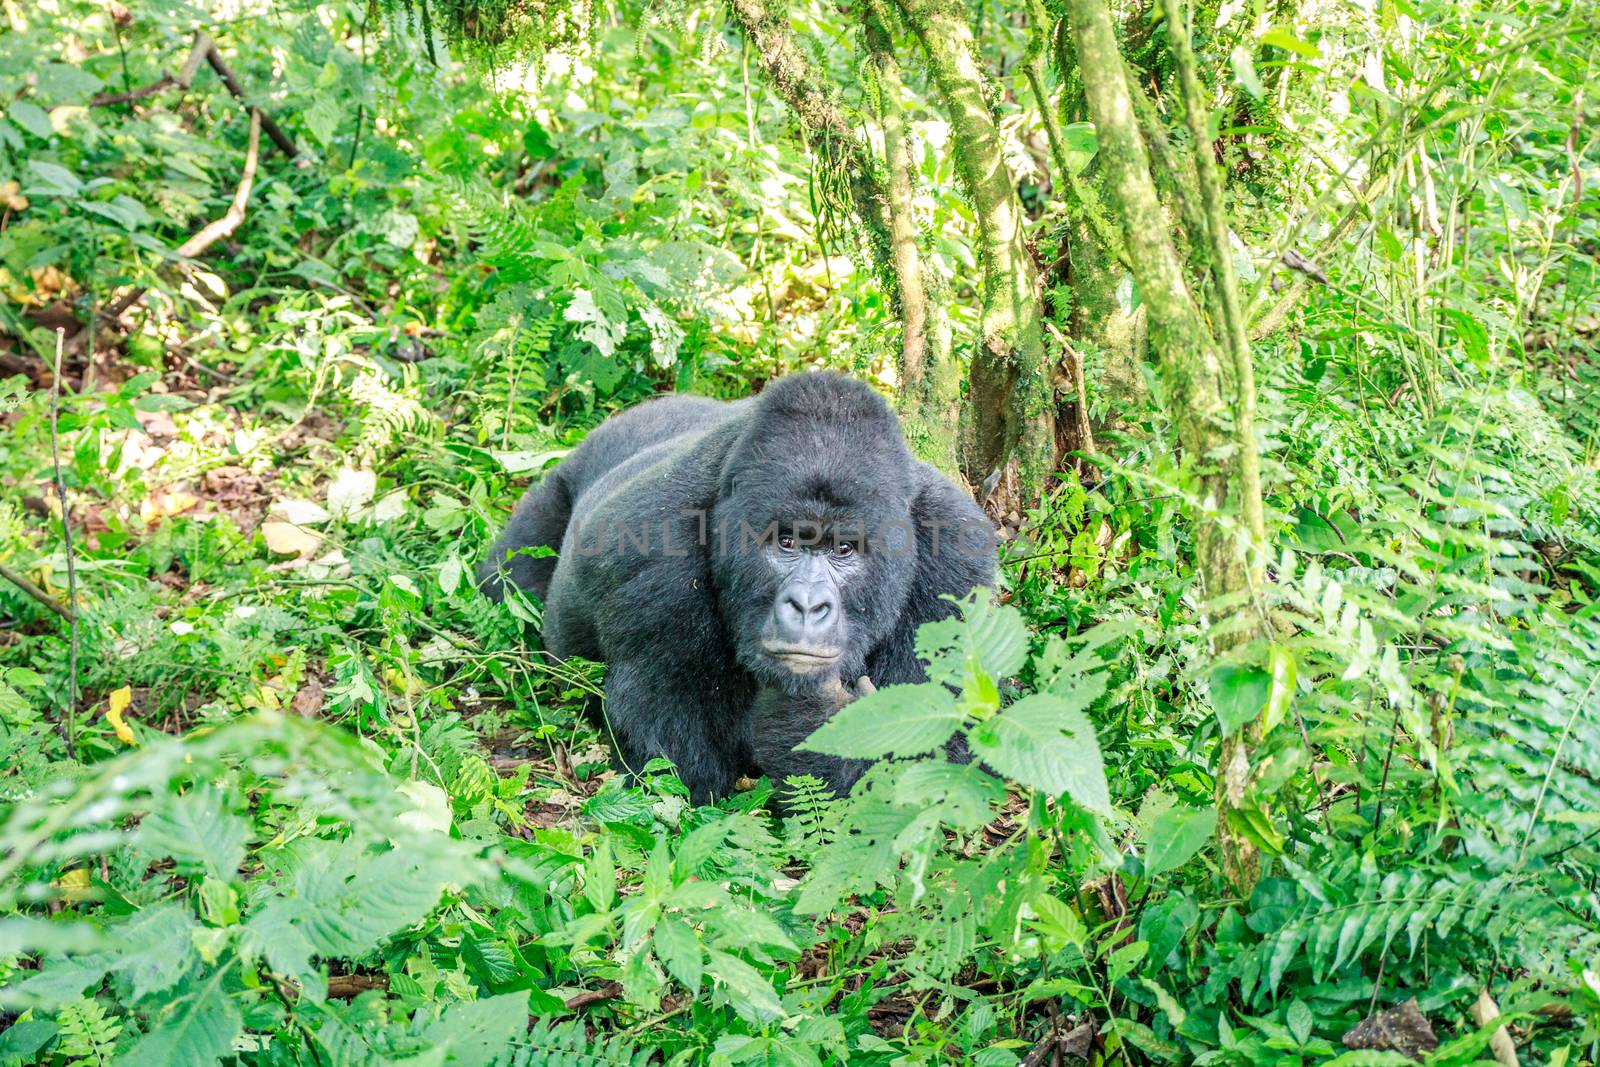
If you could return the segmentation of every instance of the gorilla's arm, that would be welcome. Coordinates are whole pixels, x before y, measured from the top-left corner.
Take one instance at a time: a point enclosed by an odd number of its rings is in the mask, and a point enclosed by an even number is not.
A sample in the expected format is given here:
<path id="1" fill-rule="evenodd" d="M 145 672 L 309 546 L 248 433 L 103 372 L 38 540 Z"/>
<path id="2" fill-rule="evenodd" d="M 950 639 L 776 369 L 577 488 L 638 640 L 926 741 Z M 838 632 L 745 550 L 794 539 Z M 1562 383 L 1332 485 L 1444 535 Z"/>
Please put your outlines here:
<path id="1" fill-rule="evenodd" d="M 867 677 L 857 681 L 854 693 L 839 680 L 817 694 L 799 698 L 775 689 L 767 689 L 758 694 L 752 713 L 753 748 L 757 764 L 778 788 L 775 806 L 782 809 L 783 781 L 788 777 L 809 775 L 821 780 L 838 795 L 846 794 L 869 766 L 869 762 L 809 751 L 796 747 L 844 705 L 876 688 Z"/>

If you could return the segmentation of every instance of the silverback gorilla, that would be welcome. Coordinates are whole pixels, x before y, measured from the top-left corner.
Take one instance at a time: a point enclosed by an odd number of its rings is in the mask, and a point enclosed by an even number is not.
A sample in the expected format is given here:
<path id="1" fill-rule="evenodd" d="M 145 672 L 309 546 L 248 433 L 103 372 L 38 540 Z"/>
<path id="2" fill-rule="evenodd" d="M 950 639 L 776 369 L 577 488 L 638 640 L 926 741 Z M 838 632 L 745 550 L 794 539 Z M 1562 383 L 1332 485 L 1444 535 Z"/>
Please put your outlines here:
<path id="1" fill-rule="evenodd" d="M 743 773 L 814 774 L 842 793 L 863 773 L 863 763 L 797 750 L 796 746 L 851 696 L 847 683 L 864 676 L 877 685 L 926 680 L 913 648 L 918 625 L 953 613 L 948 599 L 994 583 L 995 547 L 991 525 L 967 495 L 933 468 L 911 458 L 889 406 L 866 384 L 829 372 L 780 378 L 755 398 L 726 402 L 684 395 L 655 399 L 609 418 L 525 496 L 478 573 L 488 596 L 500 600 L 506 580 L 544 601 L 544 646 L 557 658 L 576 656 L 607 663 L 606 711 L 622 768 L 636 770 L 656 755 L 672 760 L 696 803 L 727 794 Z M 538 545 L 556 549 L 556 557 L 521 552 Z"/>

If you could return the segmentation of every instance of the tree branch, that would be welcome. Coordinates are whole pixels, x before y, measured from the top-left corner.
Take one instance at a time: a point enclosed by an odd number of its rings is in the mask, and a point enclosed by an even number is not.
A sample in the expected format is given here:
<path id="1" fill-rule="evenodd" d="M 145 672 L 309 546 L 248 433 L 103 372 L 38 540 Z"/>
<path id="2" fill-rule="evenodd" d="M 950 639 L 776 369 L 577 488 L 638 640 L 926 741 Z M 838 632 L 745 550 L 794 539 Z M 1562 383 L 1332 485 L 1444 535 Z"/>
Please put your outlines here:
<path id="1" fill-rule="evenodd" d="M 223 215 L 204 226 L 175 250 L 175 257 L 194 258 L 217 241 L 233 233 L 242 222 L 252 188 L 258 161 L 260 136 L 263 126 L 263 117 L 260 109 L 252 108 L 248 144 L 242 175 L 231 204 Z M 148 287 L 137 287 L 124 294 L 99 312 L 99 317 L 112 322 L 141 300 L 148 291 Z M 74 337 L 73 342 L 86 333 L 86 329 Z"/>
<path id="2" fill-rule="evenodd" d="M 75 609 L 58 601 L 24 575 L 0 564 L 0 578 L 4 578 L 41 605 L 50 610 L 68 622 L 72 621 L 78 616 Z"/>
<path id="3" fill-rule="evenodd" d="M 90 100 L 90 106 L 107 106 L 139 100 L 170 88 L 189 89 L 202 61 L 208 63 L 234 97 L 249 106 L 246 92 L 237 77 L 218 51 L 215 41 L 205 30 L 196 30 L 191 50 L 183 66 L 177 75 L 168 74 L 147 85 L 122 93 L 99 95 Z M 277 147 L 289 158 L 298 156 L 298 149 L 270 116 L 262 113 L 260 119 L 262 128 Z"/>

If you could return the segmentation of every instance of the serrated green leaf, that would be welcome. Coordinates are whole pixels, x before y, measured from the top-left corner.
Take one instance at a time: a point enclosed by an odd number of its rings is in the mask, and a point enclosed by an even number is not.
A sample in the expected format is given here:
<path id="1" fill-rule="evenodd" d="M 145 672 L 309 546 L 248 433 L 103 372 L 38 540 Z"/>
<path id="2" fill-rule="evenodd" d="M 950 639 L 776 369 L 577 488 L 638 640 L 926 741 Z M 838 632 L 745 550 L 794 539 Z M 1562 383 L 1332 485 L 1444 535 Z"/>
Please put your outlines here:
<path id="1" fill-rule="evenodd" d="M 526 1033 L 528 1024 L 529 995 L 526 990 L 454 1004 L 446 1008 L 440 1017 L 423 1029 L 422 1038 L 437 1050 L 445 1053 L 444 1062 L 453 1067 L 491 1067 L 502 1059 Z"/>
<path id="2" fill-rule="evenodd" d="M 665 916 L 658 921 L 654 930 L 653 943 L 657 957 L 670 975 L 692 993 L 699 989 L 703 971 L 703 954 L 698 936 L 686 922 L 673 916 Z"/>
<path id="3" fill-rule="evenodd" d="M 504 941 L 485 932 L 474 932 L 463 938 L 462 950 L 464 958 L 490 986 L 501 986 L 520 976 L 520 970 L 516 959 L 511 949 Z"/>
<path id="4" fill-rule="evenodd" d="M 972 731 L 969 739 L 975 754 L 992 768 L 1016 782 L 1055 795 L 1065 793 L 1086 810 L 1103 813 L 1111 809 L 1102 757 L 1093 727 L 1078 705 L 1088 705 L 1091 690 L 1104 688 L 1104 676 L 1088 676 L 1075 701 L 1053 694 L 1037 694 L 1021 699 Z"/>
<path id="5" fill-rule="evenodd" d="M 913 685 L 888 686 L 848 704 L 807 738 L 800 747 L 812 751 L 855 758 L 874 759 L 887 755 L 908 756 L 924 754 L 945 743 L 960 725 L 962 716 L 951 694 L 944 686 L 932 682 Z"/>
<path id="6" fill-rule="evenodd" d="M 1010 605 L 997 605 L 987 599 L 987 591 L 980 590 L 963 604 L 964 617 L 941 620 L 925 624 L 918 629 L 915 646 L 918 657 L 925 662 L 930 680 L 960 687 L 965 684 L 974 667 L 991 680 L 1003 679 L 1019 672 L 1026 661 L 1028 646 L 1027 631 L 1020 612 Z"/>
<path id="7" fill-rule="evenodd" d="M 223 989 L 222 978 L 226 972 L 219 971 L 209 977 L 187 996 L 180 997 L 169 1011 L 155 1021 L 150 1031 L 141 1038 L 120 1058 L 131 1064 L 160 1064 L 164 1067 L 214 1067 L 221 1059 L 233 1051 L 233 1042 L 244 1027 L 238 1006 Z"/>
<path id="8" fill-rule="evenodd" d="M 119 952 L 109 968 L 112 972 L 123 976 L 130 982 L 132 999 L 139 1000 L 168 990 L 185 976 L 198 960 L 190 935 L 197 925 L 188 910 L 173 903 L 161 903 L 142 910 L 118 928 Z"/>
<path id="9" fill-rule="evenodd" d="M 138 829 L 137 840 L 140 849 L 152 855 L 174 858 L 179 873 L 190 877 L 203 874 L 229 881 L 237 878 L 250 830 L 249 823 L 224 807 L 220 795 L 210 789 L 199 789 L 185 795 L 171 798 L 145 818 Z"/>
<path id="10" fill-rule="evenodd" d="M 281 887 L 245 923 L 247 944 L 264 955 L 274 971 L 296 979 L 313 1000 L 325 995 L 325 975 L 309 963 L 312 956 L 347 959 L 359 956 L 377 947 L 388 937 L 420 921 L 431 910 L 451 873 L 424 851 L 396 849 L 374 855 L 334 842 L 316 841 L 288 886 Z"/>

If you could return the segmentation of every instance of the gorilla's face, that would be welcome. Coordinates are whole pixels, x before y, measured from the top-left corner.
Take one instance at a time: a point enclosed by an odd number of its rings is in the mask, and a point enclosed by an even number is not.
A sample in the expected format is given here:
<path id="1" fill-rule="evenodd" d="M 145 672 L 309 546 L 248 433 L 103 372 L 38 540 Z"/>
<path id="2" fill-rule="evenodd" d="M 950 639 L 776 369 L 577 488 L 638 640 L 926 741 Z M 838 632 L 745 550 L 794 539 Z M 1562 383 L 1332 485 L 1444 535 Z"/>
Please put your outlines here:
<path id="1" fill-rule="evenodd" d="M 721 494 L 713 511 L 711 557 L 719 610 L 739 663 L 765 684 L 799 695 L 864 673 L 867 656 L 886 636 L 905 603 L 916 565 L 917 537 L 911 522 L 911 465 L 896 423 L 880 399 L 853 383 L 855 387 L 817 407 L 754 412 L 747 433 L 727 460 Z"/>

